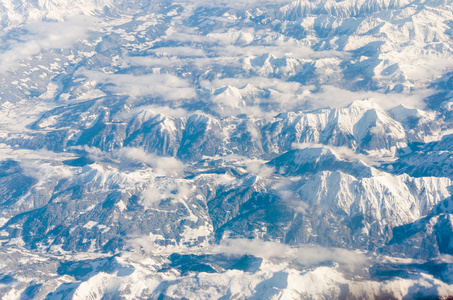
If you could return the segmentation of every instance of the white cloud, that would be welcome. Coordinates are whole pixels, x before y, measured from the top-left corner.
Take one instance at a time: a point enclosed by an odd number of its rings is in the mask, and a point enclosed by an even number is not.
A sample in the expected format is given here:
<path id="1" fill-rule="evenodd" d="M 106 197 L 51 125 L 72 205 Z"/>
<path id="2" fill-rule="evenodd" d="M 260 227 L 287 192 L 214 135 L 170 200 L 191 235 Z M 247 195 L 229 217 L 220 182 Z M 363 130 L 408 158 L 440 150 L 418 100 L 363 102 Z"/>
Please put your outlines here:
<path id="1" fill-rule="evenodd" d="M 77 16 L 62 22 L 37 22 L 28 24 L 22 27 L 27 33 L 21 36 L 15 41 L 10 40 L 8 50 L 0 54 L 0 73 L 11 71 L 18 67 L 20 62 L 25 59 L 38 54 L 42 51 L 53 49 L 65 48 L 69 48 L 77 41 L 87 36 L 90 26 L 96 19 L 92 17 L 82 16 Z"/>
<path id="2" fill-rule="evenodd" d="M 111 152 L 105 152 L 93 147 L 86 146 L 82 147 L 72 147 L 72 149 L 81 149 L 87 152 L 91 158 L 97 161 L 104 161 L 106 158 L 115 160 L 120 163 L 123 162 L 139 162 L 147 165 L 151 168 L 153 177 L 151 177 L 147 187 L 141 193 L 142 202 L 141 204 L 148 208 L 155 208 L 162 200 L 183 201 L 192 195 L 193 191 L 186 181 L 178 178 L 184 175 L 185 165 L 180 161 L 173 157 L 161 157 L 147 152 L 142 148 L 124 147 Z"/>
<path id="3" fill-rule="evenodd" d="M 184 98 L 194 98 L 196 94 L 195 88 L 191 87 L 187 80 L 182 79 L 174 75 L 166 74 L 155 74 L 139 75 L 135 76 L 130 74 L 109 74 L 96 71 L 83 70 L 78 73 L 84 76 L 91 80 L 95 80 L 97 83 L 108 84 L 112 84 L 113 86 L 106 87 L 107 90 L 122 95 L 127 95 L 134 98 L 142 96 L 146 96 L 161 97 L 166 100 L 176 100 Z"/>
<path id="4" fill-rule="evenodd" d="M 144 106 L 139 106 L 127 111 L 122 111 L 117 114 L 113 117 L 115 121 L 123 122 L 137 116 L 141 114 L 148 114 L 154 116 L 160 114 L 167 116 L 170 116 L 174 118 L 180 118 L 185 117 L 190 113 L 184 109 L 180 108 L 173 108 L 166 106 L 146 105 Z"/>
<path id="5" fill-rule="evenodd" d="M 289 57 L 299 59 L 316 59 L 336 57 L 344 58 L 349 57 L 347 53 L 332 50 L 326 51 L 316 51 L 311 48 L 306 46 L 294 39 L 285 40 L 281 39 L 277 39 L 265 45 L 234 45 L 229 43 L 236 41 L 229 39 L 218 40 L 224 43 L 224 45 L 211 47 L 219 56 L 234 57 L 258 57 L 265 54 L 271 54 L 277 57 Z"/>
<path id="6" fill-rule="evenodd" d="M 354 152 L 353 150 L 347 147 L 338 147 L 334 146 L 315 143 L 292 143 L 292 149 L 320 148 L 327 148 L 331 150 L 341 159 L 347 161 L 360 161 L 371 166 L 378 166 L 384 161 L 388 162 L 389 161 L 394 160 L 394 158 L 374 157 L 370 155 L 366 155 Z"/>
<path id="7" fill-rule="evenodd" d="M 57 181 L 64 178 L 69 178 L 73 176 L 73 173 L 69 169 L 64 166 L 58 165 L 54 165 L 50 162 L 43 162 L 42 160 L 32 159 L 25 159 L 20 161 L 20 165 L 23 171 L 24 175 L 37 179 L 39 181 L 44 181 L 48 180 Z"/>
<path id="8" fill-rule="evenodd" d="M 121 159 L 126 159 L 138 162 L 146 163 L 152 167 L 154 172 L 162 176 L 180 176 L 184 170 L 185 167 L 183 163 L 177 159 L 173 157 L 160 157 L 153 154 L 147 152 L 142 148 L 125 147 L 118 150 L 115 154 Z"/>
<path id="9" fill-rule="evenodd" d="M 412 108 L 424 108 L 425 104 L 423 100 L 427 97 L 431 95 L 434 91 L 426 89 L 417 90 L 410 93 L 384 93 L 372 91 L 351 91 L 333 86 L 326 85 L 322 87 L 320 92 L 307 95 L 307 97 L 314 108 L 330 107 L 335 108 L 345 107 L 354 101 L 368 99 L 372 100 L 384 109 L 390 109 L 399 105 L 402 104 L 407 107 Z"/>
<path id="10" fill-rule="evenodd" d="M 134 57 L 129 57 L 125 58 L 125 62 L 130 65 L 133 66 L 137 66 L 154 67 L 156 68 L 161 67 L 165 67 L 180 66 L 184 65 L 187 61 L 187 59 L 183 59 L 175 57 L 169 57 L 165 56 L 161 57 L 149 56 L 132 56 Z"/>
<path id="11" fill-rule="evenodd" d="M 151 240 L 147 237 L 145 236 L 141 236 L 143 237 L 137 237 L 128 239 L 127 242 L 127 247 L 131 250 L 138 251 L 142 252 L 147 255 L 153 254 L 157 247 L 153 240 Z M 138 258 L 143 259 L 143 256 Z"/>
<path id="12" fill-rule="evenodd" d="M 185 170 L 185 166 L 179 159 L 172 157 L 163 157 L 155 155 L 146 151 L 142 148 L 124 147 L 111 152 L 106 152 L 95 147 L 91 147 L 84 145 L 86 146 L 79 146 L 71 147 L 71 149 L 79 149 L 87 152 L 90 158 L 96 161 L 102 161 L 106 158 L 113 159 L 119 161 L 127 161 L 143 163 L 149 165 L 152 169 L 154 174 L 158 176 L 177 177 L 181 176 Z"/>
<path id="13" fill-rule="evenodd" d="M 187 199 L 192 195 L 192 189 L 183 181 L 179 180 L 174 182 L 156 182 L 148 188 L 142 192 L 142 205 L 149 208 L 153 208 L 157 206 L 162 200 L 179 201 L 183 201 Z"/>
<path id="14" fill-rule="evenodd" d="M 337 248 L 329 248 L 318 246 L 314 246 L 304 245 L 296 247 L 292 247 L 288 245 L 275 242 L 264 241 L 256 239 L 229 239 L 221 242 L 216 251 L 226 254 L 233 255 L 243 255 L 248 254 L 268 259 L 270 258 L 283 259 L 290 261 L 295 261 L 305 266 L 309 266 L 331 261 L 339 263 L 349 267 L 356 267 L 366 262 L 366 259 L 364 255 L 355 251 Z"/>
<path id="15" fill-rule="evenodd" d="M 273 78 L 259 77 L 255 76 L 250 78 L 230 78 L 216 79 L 212 81 L 204 81 L 200 82 L 201 87 L 215 90 L 222 88 L 229 87 L 229 89 L 237 89 L 236 93 L 227 97 L 223 95 L 222 99 L 213 98 L 214 103 L 219 103 L 220 100 L 231 105 L 235 104 L 238 109 L 239 107 L 238 101 L 243 98 L 246 103 L 246 107 L 242 106 L 236 113 L 245 113 L 250 112 L 256 114 L 263 114 L 258 106 L 260 104 L 272 104 L 276 106 L 276 110 L 289 110 L 299 108 L 309 99 L 310 91 L 315 88 L 312 86 L 305 86 L 295 82 L 287 82 L 281 79 Z M 255 112 L 249 111 L 255 109 Z"/>
<path id="16" fill-rule="evenodd" d="M 299 182 L 301 178 L 299 177 L 284 177 L 277 181 L 272 187 L 272 188 L 280 198 L 280 202 L 285 205 L 293 209 L 297 212 L 302 214 L 306 214 L 309 208 L 309 205 L 301 199 L 299 193 L 295 192 L 296 187 L 300 186 Z"/>
<path id="17" fill-rule="evenodd" d="M 235 8 L 250 8 L 254 6 L 272 5 L 279 3 L 283 3 L 283 4 L 292 2 L 292 0 L 248 0 L 238 1 L 218 0 L 180 0 L 174 3 L 186 4 L 185 3 L 197 5 L 210 6 L 230 7 Z"/>
<path id="18" fill-rule="evenodd" d="M 110 154 L 99 149 L 99 148 L 87 146 L 88 145 L 83 145 L 85 146 L 74 146 L 69 148 L 71 149 L 82 150 L 86 152 L 87 153 L 89 158 L 95 160 L 95 161 L 102 160 L 102 158 L 107 157 L 109 157 Z"/>
<path id="19" fill-rule="evenodd" d="M 317 264 L 328 261 L 332 261 L 336 262 L 341 263 L 347 266 L 354 266 L 362 264 L 366 261 L 366 257 L 357 252 L 339 248 L 327 248 L 319 246 L 306 247 L 301 247 L 297 248 L 296 255 L 297 261 L 303 265 L 310 265 Z"/>
<path id="20" fill-rule="evenodd" d="M 162 47 L 155 49 L 151 49 L 150 52 L 153 52 L 160 55 L 172 56 L 193 57 L 199 56 L 203 56 L 206 54 L 204 50 L 196 48 L 180 46 L 178 47 Z"/>
<path id="21" fill-rule="evenodd" d="M 179 42 L 189 42 L 198 43 L 209 42 L 211 39 L 205 36 L 200 35 L 195 33 L 197 32 L 191 28 L 181 26 L 180 30 L 178 31 L 173 32 L 165 37 L 168 40 Z"/>
<path id="22" fill-rule="evenodd" d="M 264 178 L 271 176 L 275 171 L 276 170 L 272 167 L 270 167 L 261 162 L 257 161 L 252 161 L 254 162 L 249 162 L 246 167 L 247 171 L 252 174 L 257 175 Z"/>
<path id="23" fill-rule="evenodd" d="M 278 91 L 282 93 L 294 93 L 302 91 L 307 88 L 315 88 L 311 86 L 308 87 L 304 86 L 297 82 L 289 82 L 276 78 L 268 78 L 255 76 L 248 78 L 235 78 L 231 77 L 229 78 L 215 79 L 211 81 L 204 81 L 200 82 L 200 86 L 207 88 L 215 89 L 227 86 L 229 85 L 238 88 L 243 88 L 248 84 L 261 89 L 270 89 Z"/>

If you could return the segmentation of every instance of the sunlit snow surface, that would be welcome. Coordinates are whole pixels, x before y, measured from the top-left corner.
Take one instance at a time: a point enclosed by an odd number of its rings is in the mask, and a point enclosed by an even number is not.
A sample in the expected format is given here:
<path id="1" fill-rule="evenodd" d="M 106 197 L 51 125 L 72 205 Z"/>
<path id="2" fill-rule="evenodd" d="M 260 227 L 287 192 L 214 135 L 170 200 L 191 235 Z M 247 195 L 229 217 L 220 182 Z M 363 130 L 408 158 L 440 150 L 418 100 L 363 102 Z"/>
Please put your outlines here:
<path id="1" fill-rule="evenodd" d="M 6 299 L 351 299 L 384 299 L 441 298 L 453 295 L 453 7 L 448 0 L 240 1 L 188 1 L 54 0 L 43 1 L 3 0 L 0 6 L 0 299 Z"/>

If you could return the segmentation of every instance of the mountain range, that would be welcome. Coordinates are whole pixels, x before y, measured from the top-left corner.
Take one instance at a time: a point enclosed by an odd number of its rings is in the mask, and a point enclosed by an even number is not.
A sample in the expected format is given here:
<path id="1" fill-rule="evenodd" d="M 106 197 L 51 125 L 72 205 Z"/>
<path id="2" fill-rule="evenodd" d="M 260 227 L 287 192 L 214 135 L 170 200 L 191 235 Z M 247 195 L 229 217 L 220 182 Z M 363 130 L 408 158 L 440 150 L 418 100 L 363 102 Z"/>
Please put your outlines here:
<path id="1" fill-rule="evenodd" d="M 453 294 L 453 2 L 446 0 L 303 0 L 296 1 L 146 0 L 49 0 L 43 1 L 1 0 L 0 9 L 0 293 L 2 299 L 428 299 L 449 299 Z"/>

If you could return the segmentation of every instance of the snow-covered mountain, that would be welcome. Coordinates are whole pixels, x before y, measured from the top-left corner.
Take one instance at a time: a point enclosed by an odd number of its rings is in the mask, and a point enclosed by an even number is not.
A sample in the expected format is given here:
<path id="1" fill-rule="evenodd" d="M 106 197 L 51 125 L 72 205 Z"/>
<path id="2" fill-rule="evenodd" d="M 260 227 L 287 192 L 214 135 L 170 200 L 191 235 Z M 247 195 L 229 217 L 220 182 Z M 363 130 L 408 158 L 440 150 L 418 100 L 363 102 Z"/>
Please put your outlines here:
<path id="1" fill-rule="evenodd" d="M 0 2 L 0 294 L 3 299 L 328 299 L 388 299 L 439 298 L 453 296 L 453 130 L 453 2 L 445 0 L 240 1 L 130 1 L 112 0 L 37 1 L 5 0 Z"/>

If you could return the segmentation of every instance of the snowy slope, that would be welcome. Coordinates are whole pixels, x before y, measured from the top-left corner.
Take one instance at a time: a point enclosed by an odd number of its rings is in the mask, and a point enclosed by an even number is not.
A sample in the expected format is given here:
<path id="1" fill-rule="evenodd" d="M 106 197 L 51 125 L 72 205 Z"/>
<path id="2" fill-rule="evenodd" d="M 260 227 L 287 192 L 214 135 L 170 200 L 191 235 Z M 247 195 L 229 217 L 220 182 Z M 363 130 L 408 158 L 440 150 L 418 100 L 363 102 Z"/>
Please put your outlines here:
<path id="1" fill-rule="evenodd" d="M 453 6 L 449 0 L 244 1 L 57 1 L 2 1 L 0 5 L 0 293 L 6 299 L 101 299 L 105 298 L 198 299 L 331 299 L 444 297 L 453 295 L 452 256 L 453 105 Z"/>

